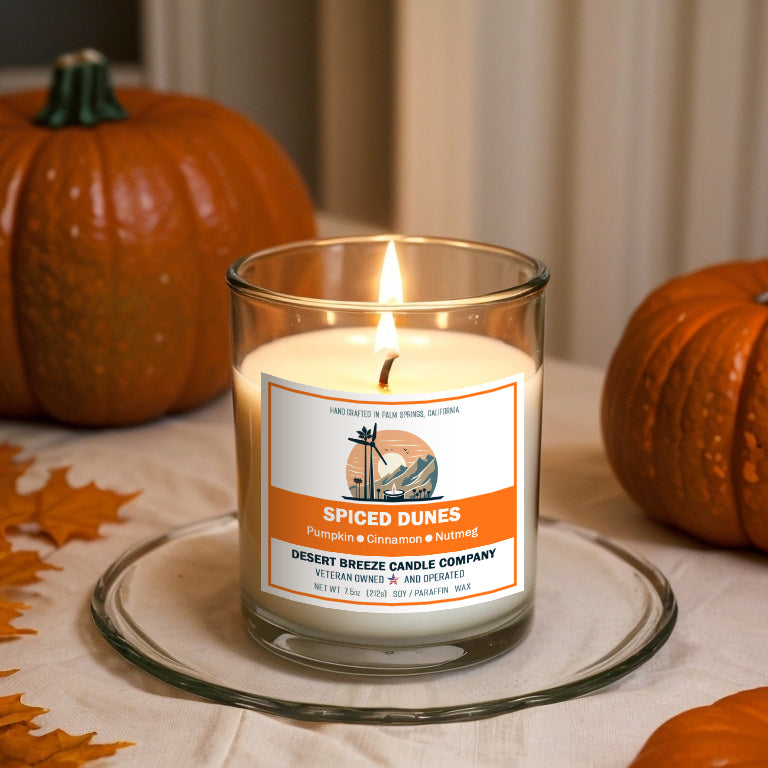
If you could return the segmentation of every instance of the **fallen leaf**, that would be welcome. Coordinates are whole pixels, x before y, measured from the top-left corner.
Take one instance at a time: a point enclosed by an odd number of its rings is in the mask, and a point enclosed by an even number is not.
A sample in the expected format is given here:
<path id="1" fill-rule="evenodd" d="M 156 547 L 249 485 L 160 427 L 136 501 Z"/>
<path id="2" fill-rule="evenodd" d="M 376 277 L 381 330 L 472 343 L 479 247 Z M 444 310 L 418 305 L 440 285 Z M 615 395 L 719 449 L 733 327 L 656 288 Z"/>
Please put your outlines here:
<path id="1" fill-rule="evenodd" d="M 12 724 L 23 723 L 27 723 L 31 729 L 39 727 L 31 721 L 38 715 L 49 711 L 43 708 L 27 706 L 21 702 L 22 694 L 17 693 L 9 696 L 0 697 L 0 729 Z"/>
<path id="2" fill-rule="evenodd" d="M 7 485 L 15 487 L 16 480 L 34 463 L 34 459 L 31 458 L 24 461 L 18 461 L 13 458 L 23 452 L 24 448 L 5 442 L 0 443 L 0 494 Z"/>
<path id="3" fill-rule="evenodd" d="M 18 636 L 24 634 L 36 634 L 36 630 L 32 629 L 19 629 L 9 623 L 22 615 L 21 611 L 29 607 L 22 603 L 10 601 L 0 598 L 0 640 L 5 638 Z"/>
<path id="4" fill-rule="evenodd" d="M 99 537 L 99 526 L 105 522 L 120 522 L 118 511 L 121 506 L 137 496 L 139 492 L 128 494 L 119 494 L 112 491 L 100 489 L 92 482 L 85 486 L 74 488 L 67 481 L 68 466 L 52 470 L 48 482 L 37 494 L 35 519 L 41 530 L 52 538 L 58 547 L 73 538 L 95 539 Z"/>
<path id="5" fill-rule="evenodd" d="M 44 570 L 62 570 L 57 567 L 41 560 L 38 552 L 27 550 L 13 551 L 5 541 L 0 538 L 0 588 L 30 584 L 41 580 L 37 575 L 37 571 Z"/>
<path id="6" fill-rule="evenodd" d="M 73 736 L 59 729 L 39 736 L 32 735 L 28 724 L 18 723 L 0 729 L 0 765 L 4 768 L 25 768 L 30 765 L 39 768 L 76 768 L 89 761 L 112 755 L 119 749 L 130 745 L 129 741 L 109 744 L 90 744 L 95 733 Z"/>
<path id="7" fill-rule="evenodd" d="M 37 551 L 14 551 L 6 535 L 9 530 L 20 527 L 49 535 L 58 547 L 75 537 L 91 539 L 99 537 L 99 526 L 105 522 L 119 522 L 118 511 L 123 504 L 135 497 L 137 493 L 123 495 L 100 489 L 94 483 L 75 489 L 67 482 L 68 467 L 53 469 L 47 483 L 41 490 L 26 494 L 17 492 L 17 482 L 34 460 L 18 461 L 14 458 L 24 449 L 5 443 L 0 443 L 0 641 L 26 634 L 35 634 L 36 630 L 16 628 L 11 624 L 28 606 L 5 597 L 1 590 L 15 589 L 39 581 L 38 571 L 58 568 L 41 560 Z M 39 727 L 32 719 L 48 710 L 22 704 L 20 693 L 0 698 L 0 768 L 78 768 L 87 762 L 111 755 L 132 743 L 91 744 L 95 733 L 73 736 L 59 729 L 37 736 L 30 733 Z M 6 677 L 19 670 L 0 670 L 0 677 Z"/>
<path id="8" fill-rule="evenodd" d="M 0 504 L 2 504 L 2 515 L 0 519 L 0 532 L 28 521 L 35 510 L 34 500 L 31 495 L 22 495 L 17 492 L 16 485 L 18 479 L 34 462 L 33 458 L 25 461 L 15 461 L 14 457 L 24 450 L 20 447 L 5 443 L 0 443 Z"/>
<path id="9" fill-rule="evenodd" d="M 89 761 L 112 755 L 120 748 L 130 746 L 130 742 L 118 742 L 110 744 L 90 744 L 95 733 L 73 736 L 59 729 L 39 736 L 34 735 L 30 732 L 40 727 L 32 721 L 39 715 L 48 712 L 47 709 L 28 706 L 21 701 L 22 694 L 15 694 L 8 696 L 0 697 L 0 765 L 4 768 L 26 768 L 33 765 L 39 768 L 76 768 Z"/>

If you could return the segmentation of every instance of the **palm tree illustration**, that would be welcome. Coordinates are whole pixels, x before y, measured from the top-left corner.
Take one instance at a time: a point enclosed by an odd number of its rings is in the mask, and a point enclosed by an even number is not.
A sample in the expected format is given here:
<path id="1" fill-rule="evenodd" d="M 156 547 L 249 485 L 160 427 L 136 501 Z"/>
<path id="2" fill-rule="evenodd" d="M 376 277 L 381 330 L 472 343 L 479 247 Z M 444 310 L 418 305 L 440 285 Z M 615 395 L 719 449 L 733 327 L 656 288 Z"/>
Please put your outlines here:
<path id="1" fill-rule="evenodd" d="M 364 499 L 375 500 L 373 465 L 373 453 L 374 449 L 386 466 L 387 463 L 375 443 L 377 431 L 377 425 L 375 422 L 372 431 L 365 427 L 357 431 L 358 438 L 348 438 L 349 441 L 364 446 L 364 479 L 366 490 Z"/>
<path id="2" fill-rule="evenodd" d="M 363 482 L 361 478 L 356 476 L 353 480 L 353 482 L 357 485 L 358 489 L 357 491 L 358 499 L 360 496 L 360 486 Z"/>

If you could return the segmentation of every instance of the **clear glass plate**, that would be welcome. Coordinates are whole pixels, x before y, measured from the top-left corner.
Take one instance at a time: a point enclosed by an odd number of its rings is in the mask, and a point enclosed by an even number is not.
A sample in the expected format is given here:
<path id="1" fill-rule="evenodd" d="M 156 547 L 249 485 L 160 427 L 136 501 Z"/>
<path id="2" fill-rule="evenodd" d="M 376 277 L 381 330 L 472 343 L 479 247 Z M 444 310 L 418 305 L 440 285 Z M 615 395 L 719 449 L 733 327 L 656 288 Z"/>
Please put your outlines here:
<path id="1" fill-rule="evenodd" d="M 668 639 L 677 617 L 676 601 L 667 579 L 651 563 L 591 531 L 543 519 L 540 524 L 538 578 L 534 617 L 529 635 L 516 647 L 497 659 L 458 671 L 396 678 L 350 675 L 320 671 L 286 661 L 257 646 L 247 634 L 240 611 L 237 565 L 237 517 L 232 513 L 178 529 L 129 550 L 99 580 L 92 599 L 92 614 L 101 633 L 120 654 L 148 673 L 172 685 L 217 702 L 307 721 L 411 724 L 473 720 L 576 697 L 608 685 L 647 661 Z"/>

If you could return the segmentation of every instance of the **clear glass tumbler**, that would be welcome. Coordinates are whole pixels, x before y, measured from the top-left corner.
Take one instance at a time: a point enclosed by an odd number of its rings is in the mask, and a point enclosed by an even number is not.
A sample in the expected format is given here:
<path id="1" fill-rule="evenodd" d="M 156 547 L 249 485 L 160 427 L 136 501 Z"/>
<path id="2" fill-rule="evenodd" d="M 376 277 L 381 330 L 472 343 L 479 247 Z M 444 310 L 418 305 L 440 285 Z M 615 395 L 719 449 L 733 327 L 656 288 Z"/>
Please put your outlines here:
<path id="1" fill-rule="evenodd" d="M 378 236 L 295 243 L 247 256 L 231 266 L 226 277 L 231 290 L 235 413 L 239 492 L 240 574 L 244 617 L 252 638 L 279 655 L 322 668 L 365 674 L 408 674 L 456 668 L 496 656 L 515 645 L 526 634 L 534 603 L 539 470 L 544 296 L 549 274 L 541 262 L 504 248 L 450 239 Z"/>

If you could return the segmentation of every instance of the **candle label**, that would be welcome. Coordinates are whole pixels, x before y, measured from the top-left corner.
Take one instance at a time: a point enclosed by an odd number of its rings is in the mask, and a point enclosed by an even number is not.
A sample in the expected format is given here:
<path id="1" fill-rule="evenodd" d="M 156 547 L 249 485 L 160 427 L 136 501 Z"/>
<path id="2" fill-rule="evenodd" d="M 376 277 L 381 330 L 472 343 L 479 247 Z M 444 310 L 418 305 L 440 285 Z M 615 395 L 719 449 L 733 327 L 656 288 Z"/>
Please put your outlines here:
<path id="1" fill-rule="evenodd" d="M 304 603 L 353 610 L 390 612 L 435 610 L 493 600 L 524 590 L 524 376 L 520 374 L 478 387 L 396 399 L 383 395 L 359 395 L 314 388 L 262 373 L 262 389 L 267 406 L 262 411 L 262 551 L 269 554 L 262 561 L 262 590 Z"/>

